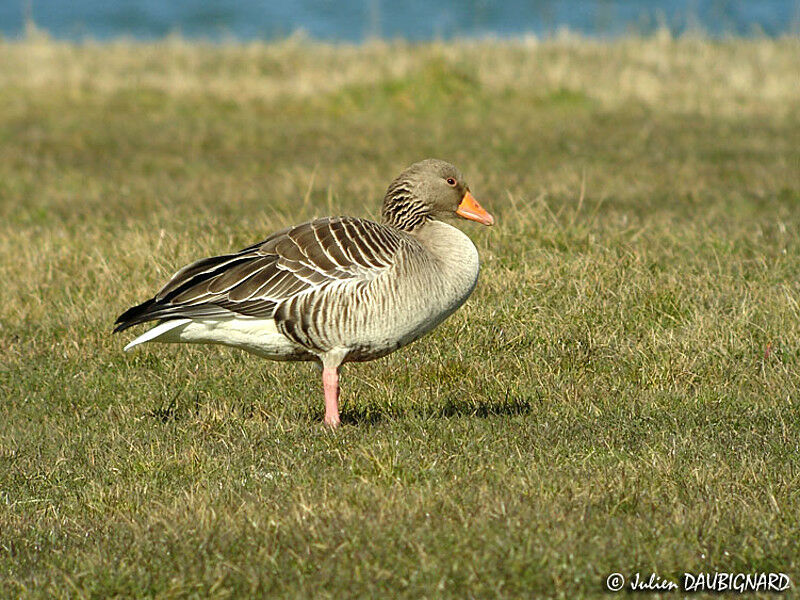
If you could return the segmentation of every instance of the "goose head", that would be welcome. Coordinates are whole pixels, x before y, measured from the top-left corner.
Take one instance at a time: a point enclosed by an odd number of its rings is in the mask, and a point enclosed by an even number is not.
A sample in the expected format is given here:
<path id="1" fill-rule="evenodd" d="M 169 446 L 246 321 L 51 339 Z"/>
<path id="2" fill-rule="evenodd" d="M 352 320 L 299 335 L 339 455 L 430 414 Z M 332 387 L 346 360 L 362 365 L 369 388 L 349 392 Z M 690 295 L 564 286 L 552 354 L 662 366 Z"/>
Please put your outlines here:
<path id="1" fill-rule="evenodd" d="M 455 216 L 488 225 L 493 225 L 494 219 L 473 197 L 463 177 L 456 167 L 445 161 L 436 159 L 428 159 L 416 163 L 407 168 L 390 184 L 384 199 L 382 212 L 384 223 L 405 231 L 413 231 L 430 220 L 436 220 Z"/>

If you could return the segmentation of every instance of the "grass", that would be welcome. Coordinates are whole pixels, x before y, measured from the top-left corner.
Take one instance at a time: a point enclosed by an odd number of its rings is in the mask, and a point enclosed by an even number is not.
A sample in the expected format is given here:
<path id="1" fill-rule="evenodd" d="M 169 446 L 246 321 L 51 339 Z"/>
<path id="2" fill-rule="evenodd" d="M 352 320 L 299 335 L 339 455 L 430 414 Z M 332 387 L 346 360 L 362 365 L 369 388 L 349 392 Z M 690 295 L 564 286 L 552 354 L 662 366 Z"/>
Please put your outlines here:
<path id="1" fill-rule="evenodd" d="M 695 571 L 783 571 L 800 582 L 800 397 L 800 210 L 800 46 L 797 39 L 711 41 L 662 37 L 601 42 L 579 39 L 331 46 L 294 39 L 272 45 L 208 46 L 171 39 L 159 44 L 69 44 L 36 37 L 0 44 L 0 553 L 0 597 L 76 597 L 601 597 L 608 572 L 657 574 L 670 580 Z M 376 216 L 385 186 L 407 164 L 430 155 L 450 159 L 464 171 L 478 200 L 499 219 L 494 229 L 465 225 L 483 257 L 481 281 L 469 302 L 430 336 L 384 359 L 343 370 L 344 426 L 335 435 L 323 429 L 319 374 L 311 366 L 270 363 L 222 348 L 154 346 L 129 356 L 120 350 L 130 335 L 110 336 L 114 316 L 152 293 L 176 268 L 195 258 L 244 246 L 285 225 L 325 213 Z"/>

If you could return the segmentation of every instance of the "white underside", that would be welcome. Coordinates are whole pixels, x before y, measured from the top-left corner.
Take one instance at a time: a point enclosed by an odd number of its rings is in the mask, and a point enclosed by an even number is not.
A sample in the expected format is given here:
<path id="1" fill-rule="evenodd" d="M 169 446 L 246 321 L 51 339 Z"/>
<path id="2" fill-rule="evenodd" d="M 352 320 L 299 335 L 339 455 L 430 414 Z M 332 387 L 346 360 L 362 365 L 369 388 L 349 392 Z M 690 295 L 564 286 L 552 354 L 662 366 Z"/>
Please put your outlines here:
<path id="1" fill-rule="evenodd" d="M 241 318 L 232 317 L 227 319 L 202 320 L 180 319 L 164 322 L 149 330 L 125 346 L 124 350 L 128 351 L 145 342 L 178 343 L 222 344 L 242 349 L 257 355 L 275 360 L 287 359 L 297 355 L 300 348 L 279 332 L 272 319 Z"/>

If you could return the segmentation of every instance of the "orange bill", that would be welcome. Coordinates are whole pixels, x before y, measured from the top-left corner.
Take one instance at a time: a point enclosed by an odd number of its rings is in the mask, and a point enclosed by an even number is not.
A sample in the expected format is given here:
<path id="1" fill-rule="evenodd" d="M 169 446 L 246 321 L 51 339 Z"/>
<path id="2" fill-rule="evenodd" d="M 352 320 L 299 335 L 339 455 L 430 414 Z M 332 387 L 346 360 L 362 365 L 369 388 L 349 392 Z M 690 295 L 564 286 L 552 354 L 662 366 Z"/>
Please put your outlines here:
<path id="1" fill-rule="evenodd" d="M 468 190 L 463 197 L 455 213 L 463 218 L 481 223 L 490 226 L 494 224 L 494 219 L 474 198 Z"/>

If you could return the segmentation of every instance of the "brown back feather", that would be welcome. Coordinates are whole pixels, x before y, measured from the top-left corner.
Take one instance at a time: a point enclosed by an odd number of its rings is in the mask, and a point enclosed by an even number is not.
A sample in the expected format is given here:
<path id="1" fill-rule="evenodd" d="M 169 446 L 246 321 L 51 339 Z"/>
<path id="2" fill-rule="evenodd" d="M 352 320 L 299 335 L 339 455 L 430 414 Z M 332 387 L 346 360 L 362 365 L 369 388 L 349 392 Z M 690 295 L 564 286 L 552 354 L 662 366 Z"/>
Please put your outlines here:
<path id="1" fill-rule="evenodd" d="M 152 299 L 127 311 L 117 319 L 115 332 L 136 324 L 157 319 L 170 319 L 239 314 L 258 318 L 273 318 L 277 306 L 295 296 L 323 288 L 337 281 L 370 279 L 390 266 L 404 239 L 393 229 L 370 221 L 348 217 L 332 217 L 312 221 L 275 233 L 259 244 L 252 245 L 236 253 L 202 259 L 179 270 Z"/>

